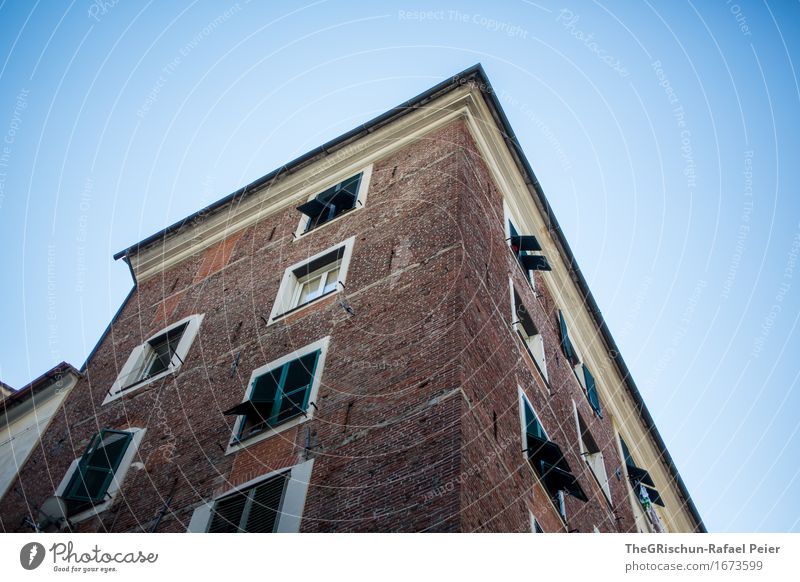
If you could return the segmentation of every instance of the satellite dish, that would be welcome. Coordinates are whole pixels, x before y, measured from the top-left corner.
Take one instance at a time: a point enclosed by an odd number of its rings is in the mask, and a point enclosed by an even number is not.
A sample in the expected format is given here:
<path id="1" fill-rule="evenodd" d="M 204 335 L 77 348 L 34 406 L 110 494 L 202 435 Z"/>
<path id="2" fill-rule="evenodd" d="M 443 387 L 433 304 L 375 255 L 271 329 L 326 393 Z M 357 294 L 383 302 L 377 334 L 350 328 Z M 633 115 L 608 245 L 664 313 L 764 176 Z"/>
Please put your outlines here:
<path id="1" fill-rule="evenodd" d="M 37 525 L 38 529 L 47 532 L 56 531 L 62 523 L 66 521 L 67 517 L 67 507 L 65 502 L 61 497 L 55 496 L 51 496 L 44 501 L 40 507 L 38 514 L 38 518 Z"/>

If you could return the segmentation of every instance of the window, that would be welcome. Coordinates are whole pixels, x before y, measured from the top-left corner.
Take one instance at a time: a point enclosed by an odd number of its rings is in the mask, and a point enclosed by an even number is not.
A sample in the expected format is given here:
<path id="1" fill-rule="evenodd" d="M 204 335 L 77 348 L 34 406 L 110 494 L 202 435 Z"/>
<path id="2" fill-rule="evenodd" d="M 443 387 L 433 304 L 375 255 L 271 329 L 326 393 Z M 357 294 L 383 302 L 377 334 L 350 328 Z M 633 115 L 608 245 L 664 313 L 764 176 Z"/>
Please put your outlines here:
<path id="1" fill-rule="evenodd" d="M 649 510 L 653 504 L 659 505 L 664 507 L 664 503 L 656 487 L 652 478 L 647 471 L 641 468 L 636 465 L 625 442 L 620 435 L 620 443 L 626 467 L 626 471 L 631 484 L 636 495 L 645 510 Z"/>
<path id="2" fill-rule="evenodd" d="M 610 482 L 607 475 L 602 452 L 597 444 L 583 418 L 575 407 L 575 413 L 577 420 L 579 438 L 581 454 L 601 488 L 610 505 L 611 499 Z"/>
<path id="3" fill-rule="evenodd" d="M 559 325 L 561 340 L 561 344 L 562 350 L 567 360 L 571 365 L 575 366 L 580 363 L 575 350 L 570 339 L 566 322 L 563 313 L 559 309 Z"/>
<path id="4" fill-rule="evenodd" d="M 256 370 L 252 374 L 245 400 L 223 413 L 238 417 L 235 423 L 232 440 L 228 448 L 228 453 L 293 426 L 310 417 L 316 406 L 314 402 L 319 387 L 324 358 L 329 339 L 327 337 Z"/>
<path id="5" fill-rule="evenodd" d="M 544 533 L 544 531 L 538 521 L 532 513 L 530 514 L 531 528 L 531 533 Z"/>
<path id="6" fill-rule="evenodd" d="M 272 477 L 255 486 L 239 491 L 219 500 L 215 504 L 208 531 L 212 533 L 234 533 L 243 532 L 272 533 L 276 525 L 281 502 L 288 479 L 288 472 Z"/>
<path id="7" fill-rule="evenodd" d="M 195 509 L 188 528 L 188 532 L 231 533 L 252 533 L 295 532 L 299 531 L 314 459 L 259 477 L 202 505 Z"/>
<path id="8" fill-rule="evenodd" d="M 192 315 L 158 332 L 133 350 L 107 395 L 104 404 L 121 396 L 128 391 L 142 386 L 179 370 L 183 363 L 198 331 L 204 315 Z"/>
<path id="9" fill-rule="evenodd" d="M 91 438 L 82 456 L 74 460 L 56 490 L 56 495 L 63 501 L 69 521 L 76 522 L 101 512 L 108 507 L 119 489 L 145 431 L 144 429 L 131 428 L 123 430 L 105 428 Z"/>
<path id="10" fill-rule="evenodd" d="M 539 372 L 546 381 L 548 380 L 544 346 L 544 342 L 542 336 L 538 331 L 530 315 L 530 313 L 522 302 L 521 298 L 514 288 L 512 282 L 512 298 L 515 318 L 514 325 L 516 331 L 525 345 Z"/>
<path id="11" fill-rule="evenodd" d="M 285 271 L 270 318 L 270 324 L 289 314 L 294 312 L 319 299 L 339 292 L 345 285 L 354 239 L 352 237 L 343 243 L 331 249 L 326 250 L 308 259 L 291 266 Z"/>
<path id="12" fill-rule="evenodd" d="M 299 237 L 345 214 L 361 207 L 365 204 L 368 187 L 371 178 L 372 166 L 370 165 L 357 174 L 350 176 L 338 183 L 315 195 L 297 208 L 303 215 L 295 235 Z"/>
<path id="13" fill-rule="evenodd" d="M 551 268 L 545 256 L 540 254 L 533 254 L 533 252 L 543 250 L 535 236 L 531 235 L 520 235 L 513 222 L 508 219 L 509 245 L 518 262 L 526 273 L 526 277 L 531 284 L 534 285 L 533 271 L 539 270 L 550 271 Z"/>
<path id="14" fill-rule="evenodd" d="M 581 360 L 570 338 L 565 318 L 563 312 L 559 311 L 559 324 L 561 339 L 561 347 L 566 359 L 571 365 L 578 381 L 584 390 L 591 407 L 598 416 L 602 418 L 602 408 L 595 380 L 589 369 Z"/>
<path id="15" fill-rule="evenodd" d="M 594 378 L 585 364 L 581 364 L 582 368 L 581 374 L 582 374 L 584 380 L 583 385 L 586 391 L 587 397 L 592 408 L 598 416 L 602 418 L 602 410 Z"/>
<path id="16" fill-rule="evenodd" d="M 549 440 L 530 403 L 520 388 L 520 403 L 522 414 L 524 450 L 532 467 L 541 480 L 543 486 L 563 517 L 563 492 L 584 501 L 589 501 L 577 480 L 573 475 L 569 466 L 559 446 L 555 443 Z"/>
<path id="17" fill-rule="evenodd" d="M 240 441 L 251 437 L 270 427 L 277 426 L 299 415 L 304 414 L 309 404 L 309 396 L 320 351 L 315 351 L 262 374 L 255 379 L 248 400 L 228 410 L 224 414 L 242 416 L 237 437 Z"/>

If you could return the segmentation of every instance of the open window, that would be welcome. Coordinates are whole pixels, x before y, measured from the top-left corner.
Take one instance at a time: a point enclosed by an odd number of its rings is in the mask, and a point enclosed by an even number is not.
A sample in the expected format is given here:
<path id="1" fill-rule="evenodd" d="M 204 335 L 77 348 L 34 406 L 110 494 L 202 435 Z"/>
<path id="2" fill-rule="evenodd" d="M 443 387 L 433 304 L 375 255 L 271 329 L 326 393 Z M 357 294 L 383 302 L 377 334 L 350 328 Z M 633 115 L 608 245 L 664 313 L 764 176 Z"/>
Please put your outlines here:
<path id="1" fill-rule="evenodd" d="M 72 522 L 77 522 L 101 512 L 109 506 L 118 492 L 144 433 L 144 429 L 131 428 L 123 430 L 105 428 L 93 435 L 82 455 L 73 461 L 56 490 L 56 495 L 63 502 L 67 519 Z"/>
<path id="2" fill-rule="evenodd" d="M 521 267 L 524 271 L 529 282 L 534 286 L 533 272 L 538 270 L 543 271 L 550 271 L 551 268 L 545 256 L 539 253 L 543 249 L 534 235 L 521 235 L 512 220 L 508 218 L 508 238 L 509 246 Z"/>
<path id="3" fill-rule="evenodd" d="M 574 475 L 559 446 L 548 438 L 531 405 L 520 389 L 520 403 L 522 410 L 523 433 L 524 451 L 530 464 L 540 479 L 545 489 L 561 515 L 565 518 L 563 494 L 568 494 L 585 502 L 589 500 Z"/>
<path id="4" fill-rule="evenodd" d="M 572 367 L 578 381 L 584 390 L 590 405 L 596 414 L 602 418 L 602 407 L 595 379 L 589 369 L 581 359 L 571 340 L 565 318 L 563 312 L 559 310 L 558 315 L 562 351 L 565 357 Z"/>
<path id="5" fill-rule="evenodd" d="M 343 243 L 289 267 L 284 274 L 270 318 L 270 324 L 322 298 L 336 293 L 344 288 L 353 245 L 354 238 L 350 238 Z"/>
<path id="6" fill-rule="evenodd" d="M 229 452 L 296 425 L 311 416 L 316 406 L 314 402 L 318 390 L 328 337 L 258 369 L 253 372 L 245 400 L 224 412 L 224 414 L 237 417 Z"/>
<path id="7" fill-rule="evenodd" d="M 610 505 L 611 499 L 610 482 L 607 475 L 603 455 L 601 451 L 583 418 L 576 408 L 575 412 L 577 420 L 580 448 L 581 454 L 599 485 Z"/>
<path id="8" fill-rule="evenodd" d="M 528 310 L 523 303 L 518 293 L 513 287 L 512 282 L 512 299 L 515 318 L 513 324 L 515 330 L 522 340 L 536 367 L 546 383 L 548 379 L 543 337 L 539 332 L 534 323 Z"/>
<path id="9" fill-rule="evenodd" d="M 104 403 L 111 401 L 129 391 L 146 385 L 171 373 L 177 372 L 183 364 L 200 326 L 203 315 L 191 315 L 156 333 L 134 349 L 131 353 L 105 398 Z"/>
<path id="10" fill-rule="evenodd" d="M 316 194 L 296 208 L 303 214 L 296 236 L 300 236 L 334 220 L 343 215 L 363 206 L 366 201 L 366 195 L 371 175 L 372 166 L 371 165 L 356 174 L 349 176 L 345 179 Z"/>
<path id="11" fill-rule="evenodd" d="M 635 493 L 639 500 L 645 510 L 650 510 L 652 503 L 664 507 L 664 503 L 649 472 L 637 466 L 632 457 L 627 445 L 620 435 L 620 443 L 625 463 L 627 475 Z"/>
<path id="12" fill-rule="evenodd" d="M 198 507 L 193 514 L 188 528 L 188 532 L 231 533 L 286 533 L 299 531 L 307 491 L 313 465 L 313 459 L 297 465 L 261 476 L 219 496 L 215 499 Z"/>

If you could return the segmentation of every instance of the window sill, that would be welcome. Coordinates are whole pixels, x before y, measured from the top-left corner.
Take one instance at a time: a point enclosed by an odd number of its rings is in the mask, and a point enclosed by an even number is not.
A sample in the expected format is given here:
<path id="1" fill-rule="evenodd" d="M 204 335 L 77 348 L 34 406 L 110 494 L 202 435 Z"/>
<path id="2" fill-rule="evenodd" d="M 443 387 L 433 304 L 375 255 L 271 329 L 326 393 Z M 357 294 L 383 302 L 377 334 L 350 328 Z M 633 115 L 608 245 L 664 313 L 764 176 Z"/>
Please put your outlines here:
<path id="1" fill-rule="evenodd" d="M 120 398 L 122 398 L 130 394 L 148 386 L 170 375 L 175 374 L 179 371 L 181 365 L 176 365 L 165 370 L 151 377 L 141 380 L 122 388 L 115 392 L 107 395 L 102 404 L 104 405 Z"/>
<path id="2" fill-rule="evenodd" d="M 301 311 L 310 306 L 315 304 L 325 298 L 332 296 L 338 292 L 338 283 L 337 284 L 337 288 L 321 295 L 307 302 L 292 308 L 276 315 L 271 319 L 268 325 L 275 323 L 284 319 L 289 316 Z"/>
<path id="3" fill-rule="evenodd" d="M 269 427 L 258 433 L 249 436 L 243 439 L 234 436 L 229 442 L 226 450 L 225 455 L 231 454 L 242 450 L 250 446 L 263 441 L 280 434 L 305 422 L 311 418 L 310 411 L 306 411 L 306 414 L 299 414 L 277 426 Z"/>
<path id="4" fill-rule="evenodd" d="M 293 238 L 293 242 L 299 241 L 307 236 L 317 232 L 329 225 L 335 223 L 343 218 L 349 216 L 364 207 L 357 201 L 356 206 L 341 213 L 339 215 L 332 219 L 314 227 L 308 230 L 304 230 L 301 232 L 296 232 Z"/>

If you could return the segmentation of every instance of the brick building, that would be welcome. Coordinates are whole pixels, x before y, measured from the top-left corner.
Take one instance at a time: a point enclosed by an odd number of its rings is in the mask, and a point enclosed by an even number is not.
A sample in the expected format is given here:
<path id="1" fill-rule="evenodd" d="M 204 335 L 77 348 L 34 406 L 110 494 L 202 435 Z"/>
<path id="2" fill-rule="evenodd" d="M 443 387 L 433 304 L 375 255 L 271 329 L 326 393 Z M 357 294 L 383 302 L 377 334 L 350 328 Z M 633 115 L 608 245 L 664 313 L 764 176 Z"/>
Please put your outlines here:
<path id="1" fill-rule="evenodd" d="M 129 263 L 135 286 L 88 359 L 80 379 L 0 505 L 3 530 L 28 532 L 33 521 L 46 530 L 101 531 L 455 531 L 557 532 L 704 531 L 704 527 L 591 296 L 567 244 L 480 66 L 476 66 L 277 170 L 115 256 Z"/>

